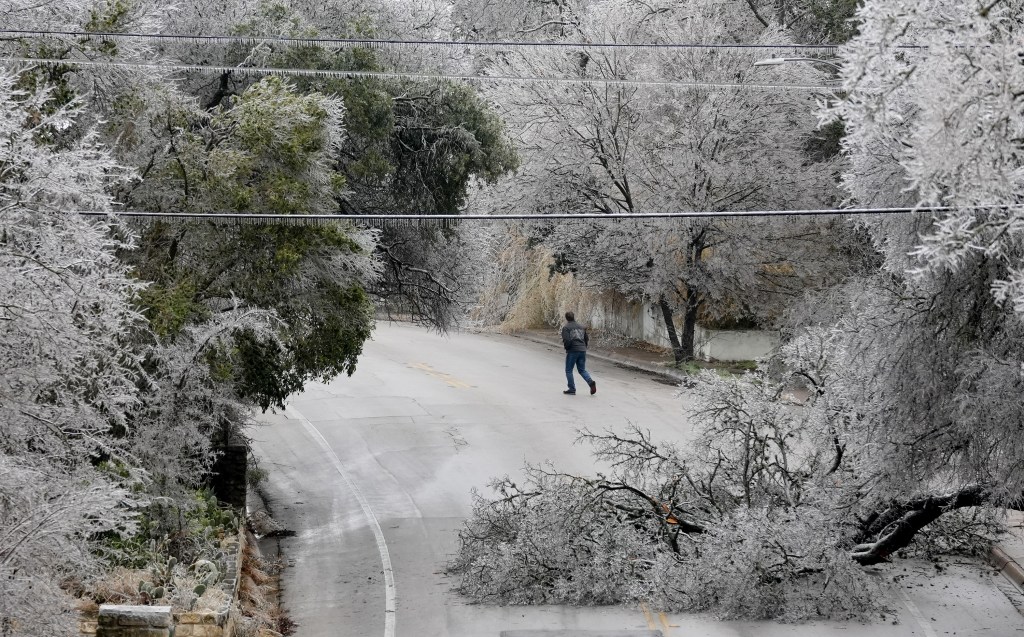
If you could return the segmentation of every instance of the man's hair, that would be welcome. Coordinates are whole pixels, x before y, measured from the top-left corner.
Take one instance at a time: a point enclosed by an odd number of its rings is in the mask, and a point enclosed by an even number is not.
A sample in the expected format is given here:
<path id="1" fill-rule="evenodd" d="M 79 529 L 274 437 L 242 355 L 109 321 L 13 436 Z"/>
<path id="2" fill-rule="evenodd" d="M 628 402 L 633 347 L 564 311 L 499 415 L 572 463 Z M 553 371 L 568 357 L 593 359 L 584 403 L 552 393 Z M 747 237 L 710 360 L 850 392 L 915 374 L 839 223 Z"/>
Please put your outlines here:
<path id="1" fill-rule="evenodd" d="M 565 313 L 565 316 L 566 320 L 571 322 L 575 320 L 575 317 L 573 312 L 570 311 Z"/>

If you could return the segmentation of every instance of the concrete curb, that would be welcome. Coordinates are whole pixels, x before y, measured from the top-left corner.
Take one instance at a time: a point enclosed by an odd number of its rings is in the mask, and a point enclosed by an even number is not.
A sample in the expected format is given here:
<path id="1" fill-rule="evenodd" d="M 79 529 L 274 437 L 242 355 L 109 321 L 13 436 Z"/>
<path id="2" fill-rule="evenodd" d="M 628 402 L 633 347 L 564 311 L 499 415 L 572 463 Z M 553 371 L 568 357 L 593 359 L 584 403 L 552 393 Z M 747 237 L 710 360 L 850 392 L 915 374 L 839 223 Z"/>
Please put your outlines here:
<path id="1" fill-rule="evenodd" d="M 1020 590 L 1024 593 L 1024 568 L 1014 558 L 1007 554 L 1003 548 L 998 545 L 993 545 L 990 554 L 990 560 L 997 570 L 1001 573 Z"/>
<path id="2" fill-rule="evenodd" d="M 682 382 L 690 379 L 687 375 L 672 369 L 661 366 L 633 360 L 625 357 L 600 353 L 589 349 L 586 355 L 590 358 L 625 366 L 674 379 Z M 527 334 L 510 334 L 515 338 L 521 338 L 535 343 L 557 347 L 562 344 L 555 339 L 547 339 Z"/>

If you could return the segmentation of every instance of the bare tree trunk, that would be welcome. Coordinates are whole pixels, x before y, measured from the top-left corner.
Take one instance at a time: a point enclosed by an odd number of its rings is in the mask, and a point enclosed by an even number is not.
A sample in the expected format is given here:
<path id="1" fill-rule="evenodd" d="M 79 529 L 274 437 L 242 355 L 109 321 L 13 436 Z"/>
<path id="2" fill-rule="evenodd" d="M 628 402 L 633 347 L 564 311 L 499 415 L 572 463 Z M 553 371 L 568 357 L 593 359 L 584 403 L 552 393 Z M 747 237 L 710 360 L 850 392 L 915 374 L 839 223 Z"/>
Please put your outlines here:
<path id="1" fill-rule="evenodd" d="M 686 307 L 684 315 L 682 339 L 682 346 L 683 356 L 685 361 L 690 361 L 695 359 L 695 331 L 699 305 L 699 297 L 697 291 L 688 288 L 686 302 Z"/>
<path id="2" fill-rule="evenodd" d="M 691 282 L 698 280 L 698 273 L 704 250 L 704 232 L 702 231 L 694 236 L 690 242 L 686 265 L 687 271 L 686 296 L 681 344 L 683 360 L 690 361 L 695 359 L 695 332 L 701 294 Z"/>
<path id="3" fill-rule="evenodd" d="M 677 332 L 674 323 L 674 313 L 672 308 L 663 295 L 659 299 L 658 304 L 662 311 L 670 343 L 671 343 L 675 363 L 679 364 L 687 360 Z M 691 359 L 692 357 L 692 343 L 691 345 Z"/>

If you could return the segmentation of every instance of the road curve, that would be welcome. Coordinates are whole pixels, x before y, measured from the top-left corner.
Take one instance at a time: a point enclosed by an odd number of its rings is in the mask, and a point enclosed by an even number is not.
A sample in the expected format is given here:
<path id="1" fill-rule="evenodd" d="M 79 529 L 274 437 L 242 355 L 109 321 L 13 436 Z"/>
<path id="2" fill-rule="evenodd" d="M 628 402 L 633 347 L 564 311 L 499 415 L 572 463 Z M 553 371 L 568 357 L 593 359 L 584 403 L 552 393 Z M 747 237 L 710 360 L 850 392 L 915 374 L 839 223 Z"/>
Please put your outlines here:
<path id="1" fill-rule="evenodd" d="M 938 579 L 913 579 L 902 607 L 903 622 L 865 626 L 831 623 L 792 625 L 722 622 L 699 616 L 669 615 L 648 607 L 500 607 L 469 604 L 454 593 L 441 570 L 456 546 L 456 533 L 470 508 L 470 489 L 484 490 L 492 476 L 517 475 L 525 462 L 552 461 L 565 470 L 592 474 L 595 465 L 586 448 L 573 444 L 579 427 L 623 429 L 631 421 L 651 430 L 655 438 L 683 442 L 692 435 L 682 411 L 686 395 L 652 375 L 594 361 L 588 365 L 599 385 L 597 395 L 564 396 L 563 356 L 560 349 L 501 335 L 459 333 L 443 336 L 408 325 L 380 324 L 352 377 L 307 386 L 284 413 L 263 415 L 264 426 L 253 431 L 255 452 L 270 476 L 265 487 L 275 517 L 297 535 L 282 542 L 289 563 L 282 576 L 285 603 L 301 637 L 435 637 L 611 635 L 681 637 L 686 634 L 714 637 L 869 634 L 873 637 L 924 635 L 939 625 L 945 634 L 1024 635 L 1024 621 L 993 585 L 990 574 L 952 569 Z M 929 597 L 937 582 L 943 594 Z M 924 627 L 917 618 L 926 615 L 932 620 Z"/>

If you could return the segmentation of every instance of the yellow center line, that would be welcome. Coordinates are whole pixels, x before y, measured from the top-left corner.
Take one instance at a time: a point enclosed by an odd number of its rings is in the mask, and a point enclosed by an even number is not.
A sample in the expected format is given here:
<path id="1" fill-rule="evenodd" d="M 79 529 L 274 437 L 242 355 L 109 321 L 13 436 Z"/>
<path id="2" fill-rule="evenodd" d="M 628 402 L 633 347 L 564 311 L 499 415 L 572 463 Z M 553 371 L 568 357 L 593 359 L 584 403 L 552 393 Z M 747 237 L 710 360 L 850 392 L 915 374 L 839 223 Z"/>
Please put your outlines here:
<path id="1" fill-rule="evenodd" d="M 449 374 L 433 369 L 428 363 L 409 363 L 409 367 L 423 371 L 432 377 L 440 379 L 453 388 L 466 389 L 472 388 L 472 385 L 459 380 Z"/>
<path id="2" fill-rule="evenodd" d="M 655 630 L 657 627 L 652 614 L 646 602 L 641 602 L 640 607 L 643 613 L 646 620 L 648 626 L 650 630 Z"/>
<path id="3" fill-rule="evenodd" d="M 667 616 L 665 612 L 659 612 L 658 615 L 663 628 L 664 637 L 670 637 L 671 632 L 670 629 L 672 627 L 677 627 L 679 625 L 669 624 Z"/>

